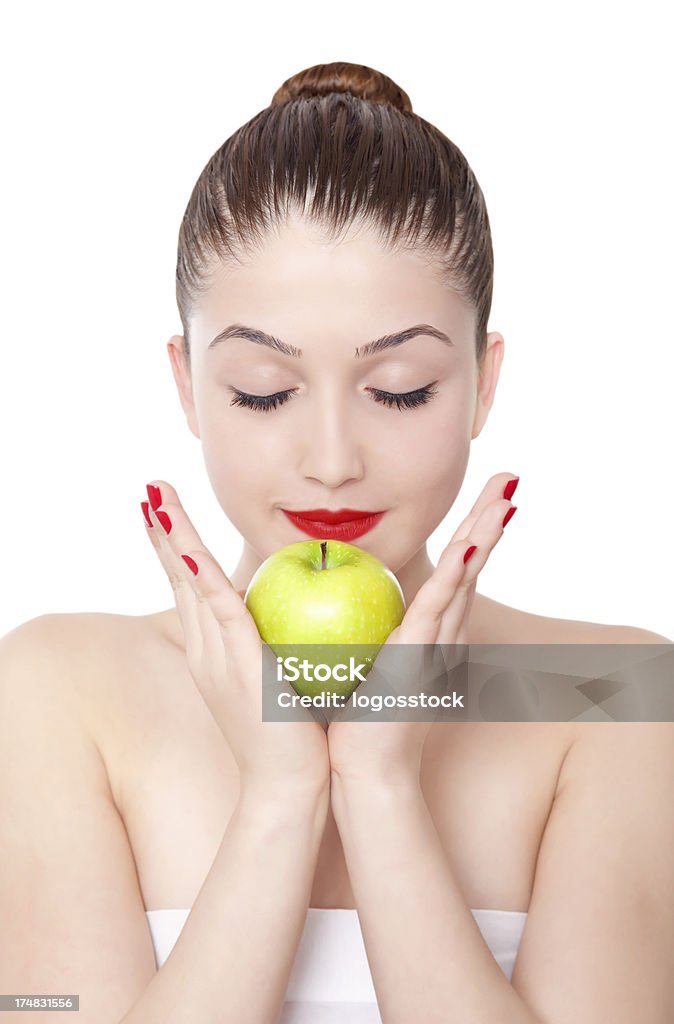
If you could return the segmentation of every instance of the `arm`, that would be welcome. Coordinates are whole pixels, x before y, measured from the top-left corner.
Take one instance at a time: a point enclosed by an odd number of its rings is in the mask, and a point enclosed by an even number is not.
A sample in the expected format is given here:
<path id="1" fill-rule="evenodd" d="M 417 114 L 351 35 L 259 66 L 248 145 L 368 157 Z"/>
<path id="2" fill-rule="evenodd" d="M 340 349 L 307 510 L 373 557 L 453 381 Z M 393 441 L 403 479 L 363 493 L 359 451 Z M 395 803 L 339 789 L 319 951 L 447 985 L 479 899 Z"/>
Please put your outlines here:
<path id="1" fill-rule="evenodd" d="M 102 758 L 81 717 L 72 667 L 75 660 L 63 641 L 62 616 L 46 616 L 26 623 L 0 640 L 0 921 L 0 993 L 80 994 L 80 1024 L 140 1024 L 181 1022 L 273 1024 L 281 1004 L 309 901 L 314 869 L 329 797 L 315 788 L 278 790 L 273 807 L 270 794 L 244 790 L 190 915 L 166 963 L 157 972 L 135 864 L 126 831 L 113 800 Z M 41 1024 L 52 1020 L 53 1010 L 4 1013 L 7 1024 Z"/>
<path id="2" fill-rule="evenodd" d="M 292 794 L 279 792 L 275 794 L 243 794 L 234 812 L 211 868 L 172 952 L 120 1024 L 144 1024 L 161 1020 L 163 1024 L 274 1024 L 281 1010 L 296 950 L 303 930 L 317 857 L 329 801 L 328 794 Z"/>
<path id="3" fill-rule="evenodd" d="M 439 1024 L 479 1024 L 493 1020 L 503 1024 L 591 1024 L 606 1020 L 616 1024 L 668 1024 L 674 1017 L 674 809 L 671 794 L 674 783 L 674 728 L 671 723 L 587 723 L 567 754 L 539 853 L 531 904 L 511 984 L 493 959 L 462 897 L 417 785 L 386 783 L 369 786 L 334 779 L 333 805 L 385 1024 L 421 1019 Z"/>
<path id="4" fill-rule="evenodd" d="M 509 982 L 487 946 L 456 881 L 418 782 L 405 776 L 373 780 L 349 780 L 332 773 L 332 807 L 342 842 L 383 1024 L 405 1024 L 418 1020 L 428 1024 L 484 1024 L 490 1020 L 502 1024 L 541 1024 L 539 1019 Z"/>

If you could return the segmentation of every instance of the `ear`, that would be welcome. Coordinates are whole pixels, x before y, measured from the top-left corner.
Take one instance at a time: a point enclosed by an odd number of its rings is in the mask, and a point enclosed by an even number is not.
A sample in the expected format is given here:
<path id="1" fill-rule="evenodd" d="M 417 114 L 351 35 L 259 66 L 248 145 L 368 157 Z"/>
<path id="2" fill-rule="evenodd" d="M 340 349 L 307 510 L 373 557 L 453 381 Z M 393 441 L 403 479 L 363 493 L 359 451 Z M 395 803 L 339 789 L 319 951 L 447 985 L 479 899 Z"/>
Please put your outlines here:
<path id="1" fill-rule="evenodd" d="M 484 354 L 479 373 L 478 388 L 474 418 L 471 435 L 471 440 L 478 437 L 486 421 L 493 402 L 497 383 L 504 354 L 504 338 L 499 332 L 490 332 L 487 336 L 487 346 Z"/>
<path id="2" fill-rule="evenodd" d="M 181 405 L 186 415 L 189 428 L 195 437 L 200 438 L 199 427 L 194 402 L 192 387 L 192 379 L 185 352 L 185 338 L 181 335 L 174 335 L 169 340 L 167 345 L 172 371 L 178 390 Z"/>

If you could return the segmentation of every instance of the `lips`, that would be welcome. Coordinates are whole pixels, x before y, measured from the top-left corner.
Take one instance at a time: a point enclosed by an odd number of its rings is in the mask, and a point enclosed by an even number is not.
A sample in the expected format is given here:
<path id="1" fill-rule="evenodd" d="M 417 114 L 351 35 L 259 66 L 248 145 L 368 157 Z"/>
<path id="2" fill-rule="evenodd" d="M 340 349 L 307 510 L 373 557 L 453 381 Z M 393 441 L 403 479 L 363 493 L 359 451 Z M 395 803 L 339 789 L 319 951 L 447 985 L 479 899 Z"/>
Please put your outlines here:
<path id="1" fill-rule="evenodd" d="M 378 514 L 377 512 L 348 509 L 343 509 L 332 511 L 325 509 L 316 509 L 312 510 L 301 510 L 292 512 L 293 515 L 309 521 L 326 523 L 331 525 L 368 518 Z"/>
<path id="2" fill-rule="evenodd" d="M 331 538 L 348 542 L 370 531 L 382 518 L 385 512 L 373 512 L 349 509 L 342 509 L 335 511 L 324 509 L 304 510 L 297 512 L 281 509 L 289 521 L 307 535 L 319 539 L 327 539 Z"/>

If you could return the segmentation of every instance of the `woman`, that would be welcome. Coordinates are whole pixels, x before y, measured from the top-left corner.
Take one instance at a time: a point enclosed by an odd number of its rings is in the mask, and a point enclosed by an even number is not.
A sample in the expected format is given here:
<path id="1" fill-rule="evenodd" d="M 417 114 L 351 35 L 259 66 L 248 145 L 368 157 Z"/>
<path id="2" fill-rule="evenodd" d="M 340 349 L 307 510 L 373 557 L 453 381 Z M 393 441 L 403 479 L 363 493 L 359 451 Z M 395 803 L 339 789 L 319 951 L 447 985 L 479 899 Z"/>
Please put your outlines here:
<path id="1" fill-rule="evenodd" d="M 146 617 L 49 616 L 27 623 L 3 639 L 3 709 L 13 713 L 3 738 L 3 764 L 14 771 L 13 786 L 3 785 L 2 918 L 12 920 L 0 975 L 3 991 L 78 992 L 83 1021 L 247 1021 L 521 1022 L 597 1020 L 663 1022 L 674 1012 L 671 955 L 674 744 L 670 725 L 548 723 L 334 723 L 261 721 L 261 640 L 242 598 L 259 564 L 278 548 L 313 535 L 348 537 L 396 572 L 408 611 L 389 643 L 670 643 L 644 630 L 546 618 L 505 606 L 475 591 L 477 579 L 514 512 L 515 472 L 494 474 L 434 568 L 425 543 L 458 497 L 470 450 L 492 406 L 504 350 L 503 336 L 487 330 L 494 274 L 489 223 L 481 190 L 459 149 L 413 112 L 408 96 L 384 75 L 363 66 L 337 63 L 312 67 L 283 83 L 269 106 L 234 134 L 209 161 L 193 191 L 180 230 L 176 293 L 184 332 L 167 346 L 189 430 L 201 440 L 214 494 L 244 540 L 241 560 L 228 579 L 203 543 L 170 482 L 154 479 L 142 504 L 145 529 L 174 590 L 175 607 Z M 330 515 L 347 509 L 350 523 L 339 527 Z"/>

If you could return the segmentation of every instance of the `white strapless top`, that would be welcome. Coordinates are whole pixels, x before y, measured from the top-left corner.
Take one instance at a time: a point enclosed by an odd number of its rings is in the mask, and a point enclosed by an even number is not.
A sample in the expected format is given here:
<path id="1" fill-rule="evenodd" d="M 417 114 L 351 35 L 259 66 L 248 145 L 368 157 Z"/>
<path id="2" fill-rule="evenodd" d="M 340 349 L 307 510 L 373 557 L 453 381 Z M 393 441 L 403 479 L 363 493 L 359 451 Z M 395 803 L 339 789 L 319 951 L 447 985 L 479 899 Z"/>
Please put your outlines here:
<path id="1" fill-rule="evenodd" d="M 282 1013 L 277 1024 L 382 1024 L 357 911 L 353 909 L 309 908 L 289 980 Z M 528 913 L 493 909 L 471 910 L 485 941 L 507 978 L 511 979 L 521 937 Z M 181 931 L 190 909 L 167 908 L 146 911 L 158 969 L 165 962 Z"/>

